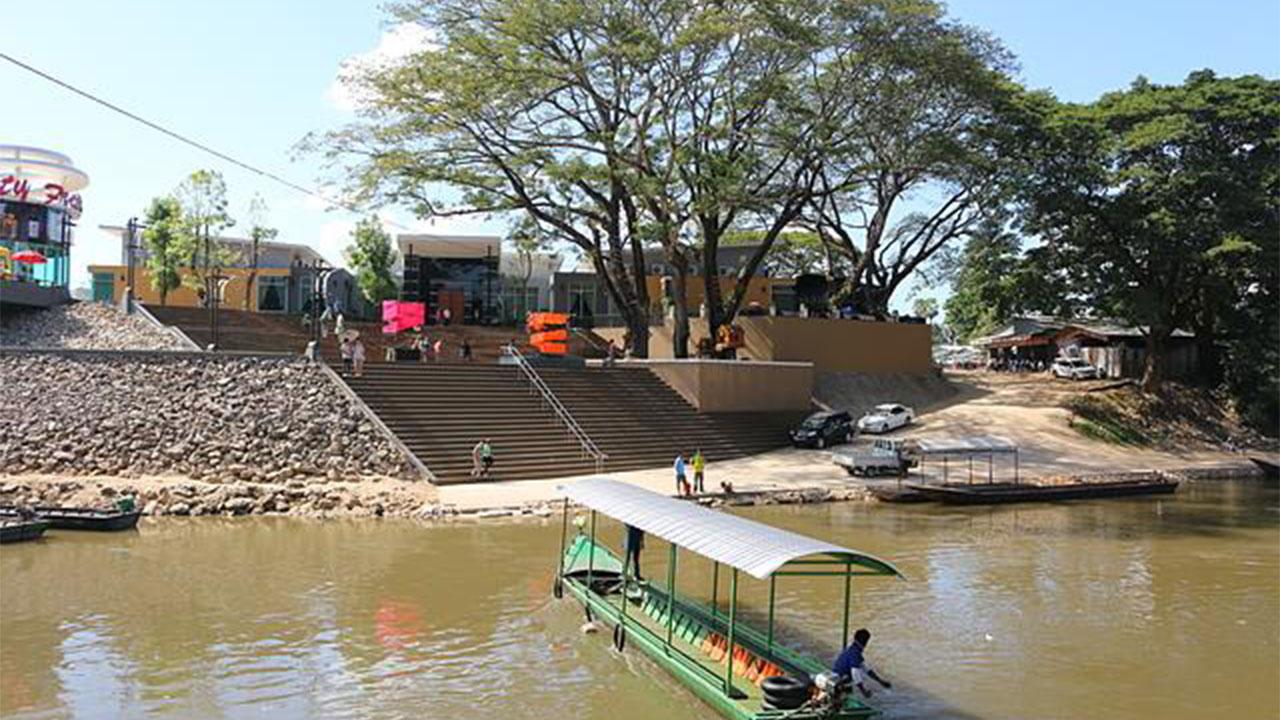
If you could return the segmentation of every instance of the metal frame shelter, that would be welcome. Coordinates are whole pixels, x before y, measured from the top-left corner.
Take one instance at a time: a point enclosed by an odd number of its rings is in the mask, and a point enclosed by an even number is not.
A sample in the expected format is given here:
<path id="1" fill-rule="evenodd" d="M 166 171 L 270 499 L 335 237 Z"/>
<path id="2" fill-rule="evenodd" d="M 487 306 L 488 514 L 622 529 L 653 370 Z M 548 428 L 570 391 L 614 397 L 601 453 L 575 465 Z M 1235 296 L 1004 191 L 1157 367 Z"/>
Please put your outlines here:
<path id="1" fill-rule="evenodd" d="M 993 482 L 993 464 L 995 455 L 1012 455 L 1014 466 L 1014 482 L 1019 483 L 1019 450 L 1017 445 L 1005 438 L 990 436 L 976 436 L 957 438 L 936 438 L 916 439 L 917 452 L 920 457 L 920 468 L 922 472 L 926 458 L 941 458 L 943 465 L 943 483 L 948 481 L 948 458 L 959 456 L 968 460 L 968 482 L 973 483 L 973 461 L 975 457 L 986 457 L 988 464 L 987 483 Z"/>
<path id="2" fill-rule="evenodd" d="M 597 514 L 601 514 L 670 543 L 666 590 L 662 591 L 667 606 L 666 637 L 649 637 L 655 633 L 638 621 L 628 618 L 625 587 L 632 576 L 629 557 L 622 563 L 623 599 L 617 608 L 591 592 L 591 567 L 587 571 L 587 590 L 572 588 L 586 606 L 589 616 L 593 609 L 615 621 L 615 646 L 624 646 L 626 631 L 632 630 L 648 653 L 668 665 L 668 669 L 681 672 L 690 685 L 702 695 L 728 714 L 742 711 L 732 705 L 746 697 L 733 685 L 735 646 L 746 638 L 763 651 L 768 661 L 786 661 L 793 666 L 804 665 L 802 656 L 774 644 L 774 626 L 776 587 L 778 577 L 840 577 L 844 583 L 841 648 L 849 644 L 849 616 L 853 576 L 905 577 L 894 565 L 875 556 L 670 497 L 601 476 L 558 487 L 565 498 L 560 559 L 555 586 L 559 595 L 566 583 L 566 548 L 570 501 L 589 509 L 588 534 L 591 550 L 591 562 L 595 562 Z M 708 670 L 672 643 L 674 614 L 670 612 L 676 602 L 676 565 L 681 548 L 713 561 L 712 594 L 708 616 L 726 627 L 728 661 L 722 678 L 707 677 Z M 738 611 L 738 588 L 740 572 L 769 582 L 768 622 L 764 634 L 739 622 Z M 729 569 L 727 617 L 720 607 L 719 581 L 721 564 Z M 619 628 L 624 638 L 619 643 Z"/>

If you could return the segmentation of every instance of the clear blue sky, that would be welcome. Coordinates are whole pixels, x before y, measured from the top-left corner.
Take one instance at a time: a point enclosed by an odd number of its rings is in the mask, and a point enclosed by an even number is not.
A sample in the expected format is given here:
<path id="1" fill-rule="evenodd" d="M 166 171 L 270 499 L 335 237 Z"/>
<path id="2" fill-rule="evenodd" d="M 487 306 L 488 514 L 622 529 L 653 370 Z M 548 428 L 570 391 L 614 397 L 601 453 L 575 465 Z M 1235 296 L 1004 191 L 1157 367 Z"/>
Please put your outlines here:
<path id="1" fill-rule="evenodd" d="M 223 0 L 219 3 L 172 0 L 65 0 L 59 4 L 7 3 L 0 28 L 0 49 L 69 82 L 224 151 L 310 186 L 322 175 L 314 159 L 293 160 L 292 146 L 307 132 L 335 127 L 350 117 L 330 96 L 340 62 L 379 46 L 387 27 L 376 0 Z M 1064 100 L 1087 101 L 1142 74 L 1161 84 L 1177 82 L 1194 69 L 1209 67 L 1222 74 L 1258 73 L 1280 77 L 1280 0 L 1233 0 L 1221 3 L 1184 0 L 1073 0 L 958 0 L 949 4 L 952 14 L 999 37 L 1020 58 L 1022 80 L 1032 87 L 1049 88 Z M 119 246 L 95 228 L 101 223 L 120 224 L 143 211 L 150 197 L 169 192 L 190 171 L 204 166 L 222 170 L 230 187 L 233 213 L 243 218 L 253 193 L 264 195 L 283 240 L 313 244 L 335 262 L 354 218 L 342 211 L 325 212 L 314 201 L 168 139 L 1 61 L 0 142 L 46 147 L 67 153 L 91 178 L 74 255 L 76 284 L 86 282 L 85 264 L 116 261 Z M 502 225 L 475 221 L 434 228 L 462 231 L 498 230 Z M 426 225 L 391 212 L 403 224 Z"/>

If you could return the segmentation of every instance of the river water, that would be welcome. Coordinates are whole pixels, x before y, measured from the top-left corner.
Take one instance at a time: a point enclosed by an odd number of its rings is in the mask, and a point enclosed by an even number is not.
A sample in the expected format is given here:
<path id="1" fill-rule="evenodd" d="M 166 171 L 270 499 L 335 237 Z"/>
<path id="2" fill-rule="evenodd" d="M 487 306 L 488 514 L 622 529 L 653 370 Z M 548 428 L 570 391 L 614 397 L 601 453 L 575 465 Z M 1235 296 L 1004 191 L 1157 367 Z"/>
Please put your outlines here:
<path id="1" fill-rule="evenodd" d="M 406 521 L 321 522 L 258 518 L 148 521 L 136 533 L 105 535 L 55 533 L 39 543 L 0 549 L 0 714 L 7 718 L 119 717 L 544 718 L 712 718 L 714 714 L 631 647 L 621 656 L 610 649 L 606 634 L 582 635 L 582 612 L 572 601 L 550 598 L 560 520 L 502 525 L 425 526 Z M 741 514 L 871 552 L 897 563 L 909 580 L 861 579 L 855 583 L 854 621 L 875 633 L 868 655 L 896 687 L 872 699 L 893 718 L 1275 718 L 1280 715 L 1280 495 L 1254 482 L 1186 484 L 1175 497 L 956 510 L 848 504 L 754 508 Z M 779 625 L 785 640 L 826 658 L 838 650 L 841 583 L 833 580 L 789 578 L 778 581 Z M 680 586 L 708 585 L 709 567 L 681 555 Z M 665 547 L 651 539 L 643 568 L 650 577 L 664 577 Z M 743 607 L 760 611 L 768 589 L 765 583 L 744 582 Z"/>

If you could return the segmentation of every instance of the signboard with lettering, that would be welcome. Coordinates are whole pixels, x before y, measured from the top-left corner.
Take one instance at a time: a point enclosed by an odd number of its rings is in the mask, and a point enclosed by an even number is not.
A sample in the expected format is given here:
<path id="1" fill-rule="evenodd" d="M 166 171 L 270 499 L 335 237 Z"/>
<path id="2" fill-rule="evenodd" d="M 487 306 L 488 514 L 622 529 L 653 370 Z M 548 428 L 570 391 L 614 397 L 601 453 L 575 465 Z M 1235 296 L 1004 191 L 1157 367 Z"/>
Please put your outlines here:
<path id="1" fill-rule="evenodd" d="M 12 175 L 0 176 L 0 201 L 11 200 L 25 203 L 38 204 L 62 208 L 73 218 L 78 218 L 82 210 L 82 199 L 79 193 L 68 193 L 63 185 L 51 182 L 41 185 L 32 185 L 29 180 Z"/>

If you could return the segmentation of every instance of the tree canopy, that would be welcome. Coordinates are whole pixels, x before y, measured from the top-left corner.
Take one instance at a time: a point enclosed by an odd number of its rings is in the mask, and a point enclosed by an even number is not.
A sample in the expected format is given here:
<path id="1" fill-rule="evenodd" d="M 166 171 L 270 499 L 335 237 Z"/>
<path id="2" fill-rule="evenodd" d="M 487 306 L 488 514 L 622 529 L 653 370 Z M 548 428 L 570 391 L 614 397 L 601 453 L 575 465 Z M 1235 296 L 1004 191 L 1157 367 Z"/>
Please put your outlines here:
<path id="1" fill-rule="evenodd" d="M 393 299 L 398 296 L 398 287 L 393 270 L 397 254 L 392 238 L 383 228 L 381 222 L 375 217 L 368 217 L 358 222 L 352 233 L 352 242 L 344 251 L 355 272 L 357 284 L 365 298 L 371 303 L 379 304 L 384 300 Z"/>

